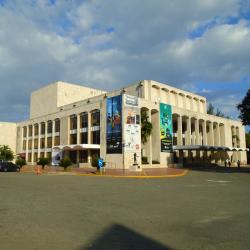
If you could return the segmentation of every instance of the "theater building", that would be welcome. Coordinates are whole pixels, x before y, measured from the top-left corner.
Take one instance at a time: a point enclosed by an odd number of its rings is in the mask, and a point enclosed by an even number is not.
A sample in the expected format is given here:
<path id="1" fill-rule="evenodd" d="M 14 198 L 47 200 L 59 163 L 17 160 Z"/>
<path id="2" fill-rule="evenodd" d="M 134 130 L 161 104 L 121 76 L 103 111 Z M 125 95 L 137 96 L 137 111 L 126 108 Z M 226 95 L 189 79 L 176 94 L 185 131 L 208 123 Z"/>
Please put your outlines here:
<path id="1" fill-rule="evenodd" d="M 9 144 L 16 154 L 24 155 L 29 165 L 35 164 L 40 157 L 47 157 L 52 160 L 52 164 L 57 165 L 62 157 L 68 156 L 77 167 L 88 167 L 91 163 L 91 158 L 95 155 L 104 159 L 106 167 L 113 168 L 135 170 L 152 167 L 167 167 L 175 165 L 180 166 L 187 163 L 200 163 L 204 162 L 222 164 L 227 158 L 235 164 L 238 159 L 244 164 L 246 160 L 246 153 L 245 130 L 240 121 L 228 119 L 207 114 L 207 98 L 165 84 L 150 80 L 144 80 L 119 90 L 108 92 L 100 90 L 63 82 L 53 83 L 36 91 L 31 94 L 30 109 L 30 120 L 9 124 L 0 123 L 1 130 L 0 144 Z M 145 143 L 141 142 L 141 113 L 146 114 L 148 122 L 152 123 L 152 132 Z"/>

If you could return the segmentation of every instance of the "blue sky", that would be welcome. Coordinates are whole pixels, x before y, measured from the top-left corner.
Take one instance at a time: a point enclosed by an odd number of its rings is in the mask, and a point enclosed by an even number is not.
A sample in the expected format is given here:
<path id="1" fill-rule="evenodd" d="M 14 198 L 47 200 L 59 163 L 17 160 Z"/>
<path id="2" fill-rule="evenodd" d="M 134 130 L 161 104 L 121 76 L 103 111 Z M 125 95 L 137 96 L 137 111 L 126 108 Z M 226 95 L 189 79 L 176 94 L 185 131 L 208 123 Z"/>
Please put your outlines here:
<path id="1" fill-rule="evenodd" d="M 53 81 L 61 80 L 103 89 L 112 90 L 143 79 L 152 79 L 194 92 L 207 97 L 208 101 L 232 118 L 237 118 L 238 113 L 235 107 L 242 99 L 250 85 L 250 0 L 191 0 L 187 1 L 179 0 L 128 0 L 124 1 L 110 0 L 77 0 L 73 1 L 61 0 L 0 0 L 0 83 L 1 87 L 0 98 L 0 121 L 19 121 L 29 118 L 29 93 Z"/>

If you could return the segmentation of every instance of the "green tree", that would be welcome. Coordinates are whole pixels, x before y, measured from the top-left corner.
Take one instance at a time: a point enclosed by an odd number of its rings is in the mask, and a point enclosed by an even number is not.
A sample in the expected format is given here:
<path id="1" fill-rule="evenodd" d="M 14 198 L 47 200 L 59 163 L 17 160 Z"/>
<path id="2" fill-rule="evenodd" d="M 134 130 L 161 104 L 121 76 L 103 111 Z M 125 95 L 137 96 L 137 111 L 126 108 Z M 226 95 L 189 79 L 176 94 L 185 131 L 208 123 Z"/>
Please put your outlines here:
<path id="1" fill-rule="evenodd" d="M 207 114 L 214 115 L 214 106 L 210 103 L 207 110 Z"/>
<path id="2" fill-rule="evenodd" d="M 246 147 L 249 148 L 250 148 L 250 132 L 248 133 L 246 133 Z"/>
<path id="3" fill-rule="evenodd" d="M 17 164 L 21 169 L 25 164 L 26 166 L 26 160 L 23 158 L 19 156 L 16 160 L 15 164 L 16 162 L 16 166 Z"/>
<path id="4" fill-rule="evenodd" d="M 245 97 L 243 99 L 241 103 L 237 105 L 237 107 L 240 112 L 239 118 L 242 120 L 243 125 L 250 125 L 250 89 L 248 89 L 248 90 Z"/>
<path id="5" fill-rule="evenodd" d="M 64 158 L 60 160 L 60 164 L 59 165 L 64 168 L 65 171 L 71 164 L 72 166 L 72 163 L 70 159 L 71 158 L 65 157 Z"/>
<path id="6" fill-rule="evenodd" d="M 42 169 L 44 169 L 44 167 L 50 163 L 50 160 L 49 159 L 45 157 L 43 157 L 39 158 L 39 161 L 37 163 L 37 164 L 42 166 Z"/>
<path id="7" fill-rule="evenodd" d="M 149 136 L 151 135 L 153 126 L 152 127 L 152 123 L 148 121 L 148 117 L 147 112 L 148 111 L 145 110 L 141 111 L 141 140 L 144 145 L 146 143 Z"/>
<path id="8" fill-rule="evenodd" d="M 12 161 L 14 158 L 14 154 L 13 152 L 8 145 L 0 145 L 0 160 L 7 161 Z"/>

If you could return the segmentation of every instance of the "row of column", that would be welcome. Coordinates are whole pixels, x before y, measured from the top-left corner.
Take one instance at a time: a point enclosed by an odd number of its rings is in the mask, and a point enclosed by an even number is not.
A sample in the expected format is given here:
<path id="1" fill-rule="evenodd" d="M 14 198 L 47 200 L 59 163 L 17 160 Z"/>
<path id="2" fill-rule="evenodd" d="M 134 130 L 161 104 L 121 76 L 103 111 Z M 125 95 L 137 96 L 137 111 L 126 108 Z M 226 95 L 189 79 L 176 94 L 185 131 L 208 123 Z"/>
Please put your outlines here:
<path id="1" fill-rule="evenodd" d="M 185 119 L 184 120 L 182 116 L 178 115 L 177 118 L 177 145 L 200 145 L 221 146 L 225 146 L 225 134 L 224 127 L 223 123 L 220 127 L 220 124 L 206 121 L 205 120 L 193 119 L 189 117 L 185 117 Z M 183 134 L 183 120 L 186 124 L 186 129 Z M 192 131 L 192 119 L 194 123 L 194 130 Z M 185 138 L 185 143 L 183 143 L 183 138 Z M 208 125 L 208 129 L 207 131 L 207 127 Z"/>

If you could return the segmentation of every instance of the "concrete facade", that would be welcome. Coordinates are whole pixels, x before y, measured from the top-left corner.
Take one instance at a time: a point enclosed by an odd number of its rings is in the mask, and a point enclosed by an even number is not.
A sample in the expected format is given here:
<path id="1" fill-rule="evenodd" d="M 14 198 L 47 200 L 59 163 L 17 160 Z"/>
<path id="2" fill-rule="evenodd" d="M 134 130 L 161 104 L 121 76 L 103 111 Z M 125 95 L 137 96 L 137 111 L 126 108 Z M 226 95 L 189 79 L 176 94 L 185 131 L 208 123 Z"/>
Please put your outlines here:
<path id="1" fill-rule="evenodd" d="M 123 169 L 134 169 L 135 157 L 134 152 L 123 149 L 121 153 L 111 154 L 107 152 L 106 128 L 107 124 L 107 99 L 114 96 L 125 95 L 133 96 L 138 98 L 138 107 L 140 111 L 147 111 L 148 119 L 153 125 L 152 133 L 145 144 L 139 143 L 136 155 L 136 166 L 148 167 L 167 167 L 177 164 L 181 165 L 186 162 L 200 162 L 209 161 L 210 163 L 223 164 L 225 159 L 229 159 L 234 163 L 238 160 L 246 164 L 246 152 L 242 151 L 246 148 L 245 135 L 245 129 L 239 121 L 208 115 L 206 98 L 165 84 L 150 80 L 144 80 L 119 90 L 107 93 L 103 91 L 60 82 L 54 83 L 31 94 L 31 119 L 16 124 L 16 138 L 12 136 L 11 140 L 16 142 L 16 152 L 25 156 L 29 164 L 35 164 L 38 158 L 45 156 L 51 158 L 56 151 L 70 157 L 74 163 L 81 167 L 88 166 L 93 155 L 97 155 L 103 158 L 107 167 Z M 173 135 L 173 143 L 174 147 L 184 146 L 184 148 L 167 152 L 161 152 L 160 131 L 160 103 L 172 105 Z M 125 118 L 126 108 L 123 100 L 122 109 L 122 144 L 124 148 Z M 192 146 L 214 147 L 213 149 L 203 150 L 187 149 Z M 147 158 L 148 164 L 142 166 L 141 155 Z M 220 150 L 225 147 L 228 150 Z"/>
<path id="2" fill-rule="evenodd" d="M 17 125 L 16 123 L 0 122 L 0 145 L 8 145 L 13 151 L 15 155 L 16 151 L 17 135 L 18 134 L 16 133 L 20 131 L 20 128 L 17 132 Z"/>

